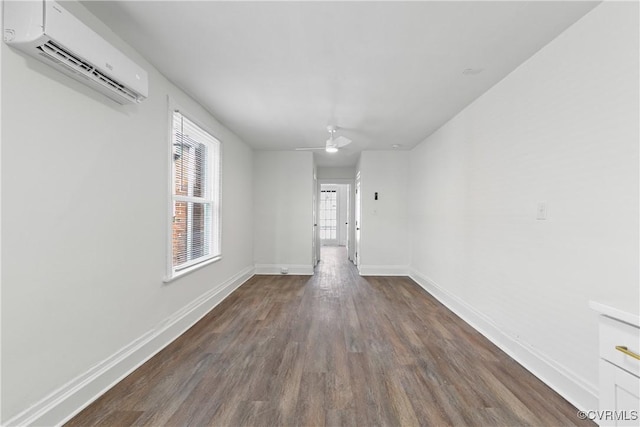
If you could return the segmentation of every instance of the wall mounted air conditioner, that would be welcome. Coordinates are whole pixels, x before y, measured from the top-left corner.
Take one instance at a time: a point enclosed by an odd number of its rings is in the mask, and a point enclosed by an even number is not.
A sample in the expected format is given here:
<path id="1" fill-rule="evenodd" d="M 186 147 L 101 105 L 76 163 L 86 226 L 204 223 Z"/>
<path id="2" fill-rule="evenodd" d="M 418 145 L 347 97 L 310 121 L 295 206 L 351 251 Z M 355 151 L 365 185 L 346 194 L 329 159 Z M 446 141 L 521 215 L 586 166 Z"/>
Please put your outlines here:
<path id="1" fill-rule="evenodd" d="M 30 1 L 4 1 L 4 39 L 7 44 L 17 48 L 97 90 L 120 104 L 140 102 L 148 97 L 148 73 L 56 2 L 48 0 Z"/>

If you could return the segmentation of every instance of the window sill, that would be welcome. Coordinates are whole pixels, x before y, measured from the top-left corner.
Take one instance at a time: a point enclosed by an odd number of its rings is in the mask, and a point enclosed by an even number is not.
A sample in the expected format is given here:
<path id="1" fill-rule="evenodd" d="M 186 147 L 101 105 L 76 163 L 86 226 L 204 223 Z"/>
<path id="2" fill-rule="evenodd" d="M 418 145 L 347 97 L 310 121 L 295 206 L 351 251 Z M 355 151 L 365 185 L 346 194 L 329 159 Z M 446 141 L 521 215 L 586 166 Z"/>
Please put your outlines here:
<path id="1" fill-rule="evenodd" d="M 163 281 L 165 283 L 170 283 L 177 279 L 187 275 L 191 273 L 204 267 L 214 263 L 222 259 L 221 255 L 206 260 L 194 265 L 174 273 L 170 276 L 165 278 Z"/>

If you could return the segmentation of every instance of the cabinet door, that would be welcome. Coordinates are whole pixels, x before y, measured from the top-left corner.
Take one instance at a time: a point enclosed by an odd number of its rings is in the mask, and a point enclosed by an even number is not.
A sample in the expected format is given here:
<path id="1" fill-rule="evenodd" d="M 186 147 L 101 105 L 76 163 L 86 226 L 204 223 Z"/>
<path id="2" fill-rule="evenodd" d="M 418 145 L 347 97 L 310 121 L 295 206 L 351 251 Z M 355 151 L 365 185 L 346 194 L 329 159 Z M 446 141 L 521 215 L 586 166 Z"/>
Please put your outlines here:
<path id="1" fill-rule="evenodd" d="M 594 420 L 601 426 L 613 426 L 617 427 L 626 426 L 632 426 L 637 427 L 640 423 L 640 378 L 602 359 L 600 361 L 600 408 L 597 419 Z"/>

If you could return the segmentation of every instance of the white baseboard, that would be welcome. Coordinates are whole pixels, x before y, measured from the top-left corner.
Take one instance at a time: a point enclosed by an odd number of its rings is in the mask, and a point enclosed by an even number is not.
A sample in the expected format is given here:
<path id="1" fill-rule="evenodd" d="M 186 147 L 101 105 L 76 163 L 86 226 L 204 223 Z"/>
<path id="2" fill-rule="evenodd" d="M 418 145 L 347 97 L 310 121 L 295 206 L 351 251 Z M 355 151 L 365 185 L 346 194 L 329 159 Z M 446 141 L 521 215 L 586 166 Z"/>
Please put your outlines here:
<path id="1" fill-rule="evenodd" d="M 360 265 L 358 269 L 361 276 L 409 276 L 409 266 L 389 265 Z"/>
<path id="2" fill-rule="evenodd" d="M 87 371 L 64 385 L 27 409 L 6 422 L 6 426 L 29 426 L 38 425 L 55 426 L 63 424 L 177 338 L 192 326 L 236 289 L 254 275 L 254 267 L 248 267 L 219 286 L 207 292 L 166 319 L 151 330 Z"/>
<path id="3" fill-rule="evenodd" d="M 544 355 L 518 341 L 503 331 L 491 320 L 463 300 L 447 291 L 432 280 L 415 270 L 411 269 L 409 276 L 419 285 L 457 315 L 524 367 L 580 410 L 591 410 L 598 407 L 598 394 L 597 387 L 580 378 L 568 369 Z"/>
<path id="4" fill-rule="evenodd" d="M 255 264 L 255 274 L 268 275 L 278 275 L 282 274 L 281 271 L 282 268 L 288 268 L 288 275 L 314 275 L 314 270 L 312 264 L 306 265 L 300 265 L 278 264 Z"/>

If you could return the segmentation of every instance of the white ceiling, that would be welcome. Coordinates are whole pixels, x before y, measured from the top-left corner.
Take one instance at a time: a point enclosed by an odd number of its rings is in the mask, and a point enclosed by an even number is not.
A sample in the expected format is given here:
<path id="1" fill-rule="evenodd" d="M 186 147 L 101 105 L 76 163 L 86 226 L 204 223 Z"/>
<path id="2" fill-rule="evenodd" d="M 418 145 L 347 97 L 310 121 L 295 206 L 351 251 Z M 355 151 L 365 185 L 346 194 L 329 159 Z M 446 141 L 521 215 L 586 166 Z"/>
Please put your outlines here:
<path id="1" fill-rule="evenodd" d="M 87 8 L 142 54 L 167 77 L 195 98 L 218 119 L 256 150 L 287 150 L 296 147 L 322 147 L 328 136 L 325 126 L 332 124 L 342 128 L 336 133 L 352 139 L 353 143 L 335 155 L 317 151 L 316 160 L 320 166 L 345 166 L 355 164 L 361 149 L 387 150 L 394 144 L 411 149 L 595 6 L 597 2 L 560 1 L 434 2 L 329 2 L 91 1 L 84 3 Z M 483 70 L 480 74 L 464 75 L 463 71 L 470 68 Z"/>

